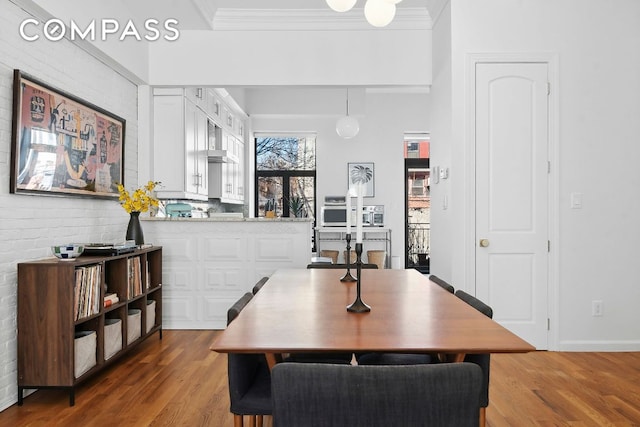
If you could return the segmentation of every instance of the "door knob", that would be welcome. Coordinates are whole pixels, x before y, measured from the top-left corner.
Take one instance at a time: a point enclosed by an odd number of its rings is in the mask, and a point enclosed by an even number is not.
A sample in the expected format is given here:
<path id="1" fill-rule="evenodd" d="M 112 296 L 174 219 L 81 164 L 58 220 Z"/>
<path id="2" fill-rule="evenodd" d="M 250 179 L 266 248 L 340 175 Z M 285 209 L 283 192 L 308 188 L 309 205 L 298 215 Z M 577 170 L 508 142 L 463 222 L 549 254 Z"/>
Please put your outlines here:
<path id="1" fill-rule="evenodd" d="M 489 246 L 489 240 L 487 239 L 480 239 L 479 244 L 479 246 L 485 248 Z"/>

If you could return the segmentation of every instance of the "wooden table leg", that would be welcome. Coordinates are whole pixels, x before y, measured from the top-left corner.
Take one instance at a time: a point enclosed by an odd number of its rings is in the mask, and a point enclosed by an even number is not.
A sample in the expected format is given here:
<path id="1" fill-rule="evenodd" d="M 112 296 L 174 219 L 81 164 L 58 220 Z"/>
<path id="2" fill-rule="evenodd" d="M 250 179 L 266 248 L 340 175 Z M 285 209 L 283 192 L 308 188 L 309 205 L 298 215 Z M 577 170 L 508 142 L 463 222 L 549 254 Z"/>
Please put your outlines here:
<path id="1" fill-rule="evenodd" d="M 455 363 L 459 363 L 464 361 L 466 354 L 464 353 L 455 353 L 457 354 L 452 354 L 450 355 L 451 359 L 451 362 Z"/>
<path id="2" fill-rule="evenodd" d="M 438 357 L 441 362 L 455 363 L 459 363 L 464 361 L 466 354 L 467 353 L 438 353 Z"/>
<path id="3" fill-rule="evenodd" d="M 265 355 L 269 369 L 271 370 L 278 363 L 282 362 L 282 358 L 281 354 L 275 353 L 265 353 Z"/>

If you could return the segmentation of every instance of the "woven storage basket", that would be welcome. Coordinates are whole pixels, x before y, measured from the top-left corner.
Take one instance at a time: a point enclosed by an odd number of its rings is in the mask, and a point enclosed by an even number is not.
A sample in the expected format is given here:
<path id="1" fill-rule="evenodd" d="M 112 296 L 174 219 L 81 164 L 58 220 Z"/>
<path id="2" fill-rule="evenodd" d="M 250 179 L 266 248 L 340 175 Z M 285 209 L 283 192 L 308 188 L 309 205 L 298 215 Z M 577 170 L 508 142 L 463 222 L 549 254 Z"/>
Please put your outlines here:
<path id="1" fill-rule="evenodd" d="M 105 361 L 122 349 L 122 319 L 105 319 L 104 336 L 104 355 Z"/>
<path id="2" fill-rule="evenodd" d="M 385 268 L 385 265 L 386 251 L 382 250 L 369 250 L 371 251 L 367 251 L 367 257 L 368 263 L 375 264 L 377 265 L 379 269 L 381 269 Z"/>
<path id="3" fill-rule="evenodd" d="M 320 252 L 320 256 L 322 257 L 331 258 L 333 264 L 337 264 L 338 254 L 339 256 L 339 251 L 335 250 L 321 250 Z"/>
<path id="4" fill-rule="evenodd" d="M 149 300 L 147 301 L 146 310 L 146 328 L 145 332 L 147 333 L 153 328 L 155 324 L 156 310 L 156 301 L 154 300 Z"/>
<path id="5" fill-rule="evenodd" d="M 130 344 L 141 336 L 141 309 L 128 309 L 127 330 L 127 343 Z"/>
<path id="6" fill-rule="evenodd" d="M 74 372 L 75 378 L 79 377 L 90 369 L 96 365 L 96 346 L 97 336 L 95 331 L 79 331 L 75 333 L 74 346 L 75 361 Z"/>

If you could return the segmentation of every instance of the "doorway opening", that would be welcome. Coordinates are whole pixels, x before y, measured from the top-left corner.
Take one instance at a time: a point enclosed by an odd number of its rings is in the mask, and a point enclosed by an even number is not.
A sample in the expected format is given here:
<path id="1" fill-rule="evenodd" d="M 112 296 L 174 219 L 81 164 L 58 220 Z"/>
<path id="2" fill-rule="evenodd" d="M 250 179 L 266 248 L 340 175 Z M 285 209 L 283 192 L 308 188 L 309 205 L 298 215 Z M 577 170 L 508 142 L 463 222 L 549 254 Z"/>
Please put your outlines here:
<path id="1" fill-rule="evenodd" d="M 430 254 L 430 176 L 429 153 L 430 143 L 429 134 L 405 134 L 404 143 L 405 198 L 405 268 L 413 268 L 424 274 L 429 274 Z"/>

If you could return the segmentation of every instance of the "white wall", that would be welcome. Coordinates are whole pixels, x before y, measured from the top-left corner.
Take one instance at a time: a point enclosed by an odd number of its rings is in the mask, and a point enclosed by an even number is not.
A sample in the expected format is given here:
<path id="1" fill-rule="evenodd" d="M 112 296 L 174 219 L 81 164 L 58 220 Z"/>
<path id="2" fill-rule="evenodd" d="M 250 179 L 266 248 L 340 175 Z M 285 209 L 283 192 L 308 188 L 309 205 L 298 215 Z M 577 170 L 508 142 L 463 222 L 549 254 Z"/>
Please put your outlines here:
<path id="1" fill-rule="evenodd" d="M 431 30 L 347 31 L 183 31 L 178 42 L 156 42 L 149 45 L 150 85 L 206 85 L 222 87 L 231 86 L 277 85 L 287 86 L 332 85 L 360 86 L 399 85 L 428 86 L 431 82 Z"/>
<path id="2" fill-rule="evenodd" d="M 620 0 L 613 3 L 606 0 L 522 0 L 514 3 L 497 0 L 451 0 L 452 41 L 452 130 L 449 149 L 452 161 L 451 204 L 453 219 L 444 231 L 437 222 L 438 216 L 434 212 L 434 227 L 442 233 L 449 233 L 454 241 L 448 255 L 452 260 L 451 277 L 458 286 L 473 290 L 474 284 L 466 282 L 474 266 L 466 264 L 464 258 L 469 234 L 461 233 L 468 221 L 464 214 L 474 210 L 465 204 L 472 189 L 465 185 L 465 176 L 473 159 L 467 158 L 465 102 L 468 98 L 465 83 L 469 70 L 465 61 L 469 53 L 557 53 L 559 60 L 559 86 L 551 89 L 558 91 L 557 164 L 551 166 L 557 175 L 558 213 L 551 221 L 558 226 L 558 241 L 552 241 L 552 256 L 558 261 L 556 275 L 551 278 L 551 299 L 554 304 L 550 307 L 553 347 L 560 350 L 640 350 L 640 312 L 637 308 L 640 296 L 636 267 L 640 252 L 636 237 L 640 234 L 638 185 L 640 181 L 637 159 L 640 155 L 640 78 L 640 3 L 634 0 Z M 584 193 L 583 210 L 570 209 L 569 198 L 572 192 Z M 604 316 L 591 317 L 592 300 L 603 300 Z M 434 162 L 438 164 L 439 148 L 433 147 Z M 439 268 L 439 257 L 434 257 L 434 272 Z"/>
<path id="3" fill-rule="evenodd" d="M 431 125 L 429 96 L 425 94 L 398 94 L 380 93 L 363 95 L 363 109 L 358 117 L 360 124 L 360 133 L 352 139 L 346 140 L 341 138 L 336 134 L 335 125 L 338 115 L 333 114 L 313 115 L 303 104 L 314 103 L 311 99 L 299 98 L 300 107 L 296 104 L 289 104 L 291 111 L 306 111 L 307 115 L 260 117 L 260 114 L 269 110 L 269 99 L 265 98 L 262 91 L 249 91 L 247 107 L 252 120 L 253 131 L 317 131 L 317 199 L 320 206 L 326 195 L 342 195 L 347 193 L 347 162 L 373 162 L 375 171 L 375 197 L 363 199 L 365 204 L 381 204 L 385 206 L 386 225 L 392 229 L 392 255 L 399 256 L 404 260 L 404 166 L 403 135 L 405 131 L 428 131 Z M 262 111 L 253 110 L 252 106 L 260 107 Z M 325 108 L 321 102 L 320 110 Z"/>
<path id="4" fill-rule="evenodd" d="M 433 84 L 430 95 L 430 100 L 432 107 L 432 121 L 430 153 L 431 157 L 430 164 L 432 172 L 437 167 L 451 167 L 451 132 L 452 101 L 451 38 L 451 10 L 448 3 L 437 16 L 432 10 L 434 20 L 433 29 Z M 449 207 L 452 203 L 451 184 L 451 179 L 436 181 L 431 178 L 431 219 L 432 223 L 431 234 L 430 272 L 448 281 L 452 281 L 452 264 L 453 242 L 451 234 L 455 228 L 452 219 L 452 214 L 455 210 L 455 206 Z"/>
<path id="5" fill-rule="evenodd" d="M 118 39 L 125 25 L 134 16 L 128 9 L 128 2 L 121 0 L 111 0 L 107 2 L 100 0 L 32 0 L 54 17 L 63 17 L 68 29 L 72 19 L 81 29 L 85 29 L 92 20 L 96 20 L 96 37 L 90 42 L 86 42 L 92 44 L 107 55 L 106 61 L 122 65 L 122 70 L 139 82 L 146 81 L 148 77 L 148 53 L 147 44 L 130 37 L 122 41 Z M 100 27 L 102 18 L 115 19 L 120 26 L 120 31 L 116 34 L 109 35 L 105 41 L 101 40 Z M 143 22 L 135 19 L 136 27 L 142 38 L 147 34 Z M 31 0 L 14 0 L 28 5 Z M 154 17 L 153 12 L 149 11 L 148 19 Z"/>
<path id="6" fill-rule="evenodd" d="M 17 263 L 51 256 L 50 245 L 72 242 L 118 241 L 124 239 L 128 216 L 116 201 L 59 197 L 32 196 L 9 194 L 13 69 L 19 69 L 51 85 L 102 107 L 126 120 L 125 151 L 125 183 L 136 183 L 137 135 L 138 131 L 136 113 L 137 87 L 67 41 L 55 42 L 42 41 L 29 43 L 20 38 L 17 29 L 21 21 L 28 17 L 27 13 L 9 2 L 0 2 L 0 202 L 0 302 L 0 411 L 17 401 L 16 319 Z"/>

